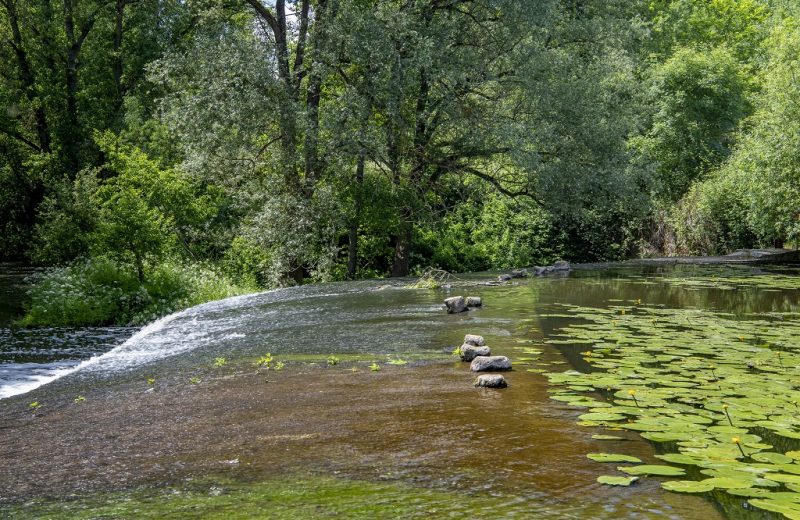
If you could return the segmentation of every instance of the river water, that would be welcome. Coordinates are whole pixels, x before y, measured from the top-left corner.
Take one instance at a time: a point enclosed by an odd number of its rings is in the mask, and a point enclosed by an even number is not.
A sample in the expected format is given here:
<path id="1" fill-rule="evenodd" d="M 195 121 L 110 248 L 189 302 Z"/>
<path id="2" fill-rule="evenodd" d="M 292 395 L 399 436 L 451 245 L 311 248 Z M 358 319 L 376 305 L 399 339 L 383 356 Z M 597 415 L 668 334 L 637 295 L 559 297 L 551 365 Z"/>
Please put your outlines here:
<path id="1" fill-rule="evenodd" d="M 503 286 L 476 285 L 496 275 L 471 275 L 466 286 L 433 290 L 404 288 L 403 281 L 346 282 L 277 290 L 205 304 L 158 320 L 138 331 L 122 328 L 0 330 L 0 438 L 0 483 L 0 504 L 48 494 L 54 498 L 180 479 L 187 475 L 218 471 L 218 460 L 241 459 L 248 480 L 303 469 L 369 480 L 391 478 L 439 489 L 463 489 L 515 497 L 503 516 L 526 518 L 723 518 L 732 512 L 699 497 L 677 495 L 661 490 L 657 479 L 648 479 L 627 490 L 596 484 L 605 468 L 584 458 L 587 452 L 624 452 L 655 463 L 653 446 L 633 434 L 623 434 L 624 440 L 604 443 L 590 438 L 594 431 L 574 425 L 581 411 L 549 399 L 547 378 L 527 369 L 561 371 L 574 367 L 586 369 L 578 347 L 548 345 L 548 337 L 570 321 L 558 313 L 563 305 L 604 306 L 635 299 L 669 307 L 700 307 L 735 312 L 797 311 L 800 307 L 798 291 L 698 288 L 662 283 L 663 278 L 755 273 L 755 268 L 663 268 L 574 271 L 570 276 L 526 280 Z M 468 368 L 446 356 L 467 332 L 484 335 L 494 352 L 517 359 L 506 391 L 476 391 Z M 445 315 L 441 301 L 454 293 L 482 296 L 484 308 L 459 315 Z M 272 386 L 251 369 L 253 360 L 269 352 L 288 368 L 267 374 Z M 1 279 L 4 292 L 19 298 L 21 272 Z M 34 421 L 26 407 L 34 400 L 45 405 Z M 73 406 L 75 396 L 85 396 L 92 407 Z M 372 374 L 365 364 L 377 360 L 383 369 Z M 219 357 L 225 358 L 225 368 L 211 369 Z M 390 359 L 409 361 L 405 366 L 387 364 Z M 526 348 L 541 351 L 534 362 Z"/>
<path id="2" fill-rule="evenodd" d="M 53 327 L 22 329 L 13 326 L 13 322 L 22 314 L 26 291 L 31 277 L 35 275 L 37 269 L 13 264 L 0 264 L 0 399 L 24 393 L 72 372 L 83 361 L 108 351 L 123 342 L 134 333 L 136 329 L 125 327 L 83 327 L 79 328 Z"/>

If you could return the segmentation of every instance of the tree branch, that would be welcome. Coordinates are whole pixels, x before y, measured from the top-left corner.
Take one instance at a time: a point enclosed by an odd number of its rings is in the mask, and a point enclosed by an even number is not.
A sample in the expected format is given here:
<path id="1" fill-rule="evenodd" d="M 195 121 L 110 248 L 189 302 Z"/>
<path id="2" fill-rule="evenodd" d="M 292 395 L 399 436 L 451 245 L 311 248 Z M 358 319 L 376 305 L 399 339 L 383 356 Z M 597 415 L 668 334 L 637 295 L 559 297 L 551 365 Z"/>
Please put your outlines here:
<path id="1" fill-rule="evenodd" d="M 22 135 L 15 131 L 2 128 L 0 128 L 0 133 L 4 134 L 21 142 L 38 152 L 42 151 L 41 147 L 37 145 L 33 142 L 29 140 Z"/>
<path id="2" fill-rule="evenodd" d="M 260 2 L 260 0 L 246 0 L 248 4 L 252 6 L 261 18 L 267 22 L 273 32 L 273 35 L 275 36 L 279 33 L 279 28 L 277 20 L 271 11 Z"/>

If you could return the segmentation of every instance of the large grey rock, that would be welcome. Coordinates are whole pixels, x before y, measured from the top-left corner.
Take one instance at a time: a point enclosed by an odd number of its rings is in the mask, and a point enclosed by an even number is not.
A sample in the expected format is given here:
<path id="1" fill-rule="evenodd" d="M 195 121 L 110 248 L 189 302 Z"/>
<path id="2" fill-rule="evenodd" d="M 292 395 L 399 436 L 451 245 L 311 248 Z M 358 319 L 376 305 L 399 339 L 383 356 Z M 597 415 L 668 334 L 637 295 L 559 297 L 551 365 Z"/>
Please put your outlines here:
<path id="1" fill-rule="evenodd" d="M 561 260 L 556 262 L 555 262 L 552 267 L 554 271 L 569 271 L 571 268 L 570 263 L 566 261 Z"/>
<path id="2" fill-rule="evenodd" d="M 465 303 L 468 308 L 479 307 L 483 306 L 482 305 L 482 299 L 479 297 L 473 296 L 469 296 L 465 298 Z"/>
<path id="3" fill-rule="evenodd" d="M 550 268 L 548 267 L 536 266 L 533 268 L 533 272 L 534 276 L 541 276 L 547 273 Z"/>
<path id="4" fill-rule="evenodd" d="M 506 282 L 511 280 L 511 276 L 507 274 L 503 274 L 498 276 L 498 281 L 501 282 Z"/>
<path id="5" fill-rule="evenodd" d="M 527 276 L 527 271 L 523 270 L 513 270 L 510 274 L 511 278 L 522 278 L 526 276 Z"/>
<path id="6" fill-rule="evenodd" d="M 464 339 L 464 344 L 472 345 L 477 346 L 485 346 L 485 341 L 483 337 L 479 335 L 467 334 Z"/>
<path id="7" fill-rule="evenodd" d="M 451 297 L 444 300 L 448 313 L 452 314 L 467 311 L 467 308 L 465 298 L 462 296 L 454 296 L 456 297 Z"/>
<path id="8" fill-rule="evenodd" d="M 506 356 L 480 356 L 473 359 L 470 368 L 473 372 L 494 371 L 504 371 L 513 369 L 511 362 Z"/>
<path id="9" fill-rule="evenodd" d="M 464 343 L 460 348 L 460 357 L 462 361 L 469 362 L 480 356 L 490 356 L 491 354 L 490 348 L 487 346 L 477 346 Z"/>
<path id="10" fill-rule="evenodd" d="M 477 377 L 474 383 L 474 387 L 495 388 L 505 388 L 508 386 L 506 380 L 503 375 L 497 374 L 482 374 Z"/>

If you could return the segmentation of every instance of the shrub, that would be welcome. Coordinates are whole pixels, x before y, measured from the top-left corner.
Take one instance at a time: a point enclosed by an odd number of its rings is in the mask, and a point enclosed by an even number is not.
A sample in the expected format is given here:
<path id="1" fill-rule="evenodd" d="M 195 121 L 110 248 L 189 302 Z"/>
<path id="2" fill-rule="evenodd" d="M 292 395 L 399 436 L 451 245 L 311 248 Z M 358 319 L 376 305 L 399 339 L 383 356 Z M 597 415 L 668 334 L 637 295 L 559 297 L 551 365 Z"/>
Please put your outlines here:
<path id="1" fill-rule="evenodd" d="M 140 325 L 185 308 L 205 302 L 245 293 L 255 288 L 238 286 L 225 276 L 204 265 L 180 265 L 170 262 L 157 266 L 145 282 L 140 282 L 134 268 L 107 258 L 99 258 L 77 262 L 67 267 L 52 269 L 38 276 L 31 290 L 27 313 L 22 321 L 23 325 L 67 326 L 116 324 L 121 325 Z"/>

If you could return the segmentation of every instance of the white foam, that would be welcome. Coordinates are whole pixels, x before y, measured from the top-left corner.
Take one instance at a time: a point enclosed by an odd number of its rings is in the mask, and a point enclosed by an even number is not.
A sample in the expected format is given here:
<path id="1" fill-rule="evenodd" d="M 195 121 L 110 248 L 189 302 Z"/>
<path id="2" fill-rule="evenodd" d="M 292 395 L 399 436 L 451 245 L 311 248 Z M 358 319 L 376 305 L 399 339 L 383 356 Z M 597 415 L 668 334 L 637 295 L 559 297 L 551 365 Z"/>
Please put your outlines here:
<path id="1" fill-rule="evenodd" d="M 7 398 L 12 396 L 26 393 L 32 390 L 75 371 L 77 366 L 62 367 L 60 368 L 42 368 L 39 373 L 27 373 L 24 377 L 17 380 L 13 380 L 5 385 L 0 386 L 0 399 Z"/>

